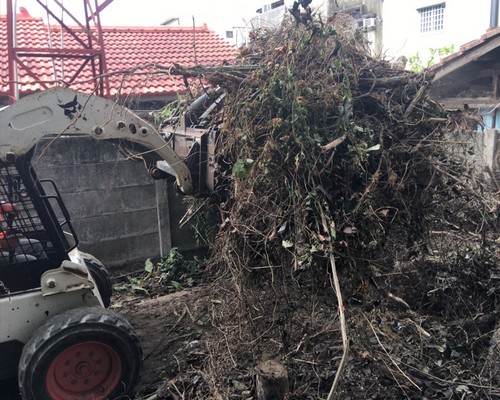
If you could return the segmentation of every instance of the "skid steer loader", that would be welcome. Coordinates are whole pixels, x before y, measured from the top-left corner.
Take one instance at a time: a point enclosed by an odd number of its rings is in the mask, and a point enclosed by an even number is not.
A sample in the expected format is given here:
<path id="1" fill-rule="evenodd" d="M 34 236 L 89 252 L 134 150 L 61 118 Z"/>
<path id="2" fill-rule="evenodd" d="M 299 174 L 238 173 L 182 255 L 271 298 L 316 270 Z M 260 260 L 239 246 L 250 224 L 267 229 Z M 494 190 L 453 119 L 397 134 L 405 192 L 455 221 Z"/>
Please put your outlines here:
<path id="1" fill-rule="evenodd" d="M 74 135 L 89 135 L 97 140 L 108 140 L 115 143 L 132 158 L 140 159 L 154 178 L 174 178 L 180 193 L 198 194 L 213 187 L 213 158 L 213 138 L 208 130 L 193 123 L 190 129 L 183 118 L 199 121 L 206 107 L 197 105 L 171 127 L 169 136 L 162 134 L 129 110 L 109 100 L 63 88 L 52 88 L 23 98 L 13 105 L 0 109 L 0 380 L 17 375 L 21 395 L 24 400 L 94 400 L 133 398 L 139 379 L 142 353 L 139 341 L 129 322 L 118 314 L 108 309 L 112 289 L 106 269 L 97 259 L 77 249 L 77 239 L 68 214 L 55 183 L 38 177 L 31 162 L 36 144 L 42 139 Z"/>

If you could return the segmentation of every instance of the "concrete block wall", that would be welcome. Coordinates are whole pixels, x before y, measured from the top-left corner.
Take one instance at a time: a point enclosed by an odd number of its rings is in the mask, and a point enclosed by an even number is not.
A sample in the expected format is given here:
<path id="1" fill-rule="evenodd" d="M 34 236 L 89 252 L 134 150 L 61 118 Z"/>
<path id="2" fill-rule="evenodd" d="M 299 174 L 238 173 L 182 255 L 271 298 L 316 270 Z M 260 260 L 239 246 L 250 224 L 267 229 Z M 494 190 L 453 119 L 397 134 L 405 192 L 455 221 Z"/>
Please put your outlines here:
<path id="1" fill-rule="evenodd" d="M 71 217 L 72 224 L 79 238 L 79 248 L 94 255 L 110 267 L 123 267 L 140 268 L 146 258 L 158 257 L 161 253 L 166 254 L 171 247 L 170 216 L 166 186 L 165 182 L 152 180 L 141 162 L 133 162 L 125 159 L 110 142 L 98 142 L 87 137 L 71 138 L 62 137 L 53 141 L 47 140 L 42 142 L 36 150 L 33 159 L 33 164 L 40 178 L 47 178 L 55 181 Z"/>

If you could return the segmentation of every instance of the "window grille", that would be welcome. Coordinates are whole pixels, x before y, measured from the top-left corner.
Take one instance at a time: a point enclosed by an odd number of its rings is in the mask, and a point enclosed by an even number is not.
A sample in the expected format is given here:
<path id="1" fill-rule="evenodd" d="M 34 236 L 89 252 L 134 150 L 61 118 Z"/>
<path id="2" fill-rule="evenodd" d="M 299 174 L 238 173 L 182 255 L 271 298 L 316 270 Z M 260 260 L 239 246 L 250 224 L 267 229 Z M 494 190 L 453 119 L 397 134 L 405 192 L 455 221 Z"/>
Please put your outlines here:
<path id="1" fill-rule="evenodd" d="M 420 16 L 420 33 L 426 33 L 444 30 L 444 17 L 445 3 L 439 4 L 423 8 L 417 10 Z"/>

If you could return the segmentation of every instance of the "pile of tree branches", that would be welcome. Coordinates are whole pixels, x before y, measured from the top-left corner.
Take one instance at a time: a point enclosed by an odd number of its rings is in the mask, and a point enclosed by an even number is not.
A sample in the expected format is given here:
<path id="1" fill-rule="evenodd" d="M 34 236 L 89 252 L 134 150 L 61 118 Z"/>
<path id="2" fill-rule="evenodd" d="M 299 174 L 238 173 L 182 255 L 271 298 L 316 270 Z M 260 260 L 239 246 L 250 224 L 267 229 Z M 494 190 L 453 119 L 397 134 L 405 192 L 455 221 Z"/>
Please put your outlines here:
<path id="1" fill-rule="evenodd" d="M 336 294 L 342 339 L 343 355 L 330 391 L 320 390 L 320 395 L 331 397 L 346 361 L 348 337 L 341 292 L 351 299 L 358 298 L 367 282 L 380 283 L 374 297 L 360 299 L 364 306 L 380 303 L 378 293 L 384 290 L 391 301 L 407 309 L 424 307 L 416 301 L 411 304 L 388 290 L 400 284 L 380 277 L 391 276 L 410 260 L 421 259 L 450 266 L 465 265 L 472 259 L 490 269 L 498 256 L 498 202 L 480 175 L 473 155 L 478 119 L 460 110 L 447 110 L 427 96 L 432 72 L 413 73 L 371 56 L 362 32 L 354 28 L 351 19 L 338 15 L 326 23 L 309 18 L 289 19 L 276 29 L 262 29 L 252 32 L 251 42 L 242 49 L 239 64 L 215 69 L 189 70 L 180 68 L 177 72 L 189 78 L 200 74 L 214 85 L 223 86 L 227 93 L 222 110 L 217 119 L 218 138 L 219 190 L 215 196 L 221 221 L 212 247 L 211 264 L 230 276 L 239 299 L 232 299 L 227 309 L 217 308 L 219 317 L 214 320 L 229 348 L 228 364 L 237 365 L 237 352 L 244 352 L 243 361 L 261 350 L 243 350 L 260 342 L 266 348 L 264 337 L 275 335 L 275 342 L 283 342 L 281 352 L 290 348 L 306 352 L 304 332 L 287 330 L 288 346 L 279 325 L 299 318 L 293 292 L 314 293 L 304 282 L 330 291 L 329 277 Z M 359 330 L 366 321 L 375 329 L 366 316 L 360 319 L 351 315 L 351 326 Z M 228 328 L 229 322 L 240 321 L 240 329 Z M 278 355 L 294 365 L 289 352 Z M 272 291 L 264 289 L 263 278 L 271 283 Z M 414 273 L 417 277 L 425 281 L 426 272 Z M 308 353 L 313 364 L 318 365 L 319 359 Z M 273 315 L 266 315 L 267 306 L 273 306 Z M 329 326 L 327 316 L 320 325 Z M 320 337 L 323 329 L 310 337 Z M 385 349 L 375 332 L 377 343 Z M 317 310 L 308 312 L 312 319 Z M 305 275 L 313 280 L 299 280 Z"/>
<path id="2" fill-rule="evenodd" d="M 361 31 L 354 29 L 350 21 L 339 16 L 334 22 L 300 24 L 290 21 L 277 29 L 253 31 L 250 45 L 242 49 L 241 64 L 254 66 L 250 73 L 241 74 L 242 66 L 231 67 L 237 74 L 221 71 L 206 74 L 206 78 L 217 84 L 223 84 L 228 93 L 224 106 L 218 146 L 219 163 L 231 167 L 223 173 L 227 193 L 221 208 L 225 221 L 218 235 L 217 247 L 233 249 L 239 254 L 234 259 L 231 252 L 216 252 L 225 264 L 246 268 L 268 265 L 284 265 L 296 272 L 317 263 L 319 257 L 328 260 L 331 251 L 342 264 L 353 266 L 388 257 L 394 261 L 395 252 L 415 255 L 428 248 L 426 240 L 431 230 L 453 229 L 480 236 L 490 228 L 495 216 L 489 212 L 492 206 L 478 180 L 470 157 L 477 121 L 458 110 L 446 110 L 426 96 L 431 77 L 429 73 L 417 74 L 393 67 L 389 62 L 371 57 Z"/>

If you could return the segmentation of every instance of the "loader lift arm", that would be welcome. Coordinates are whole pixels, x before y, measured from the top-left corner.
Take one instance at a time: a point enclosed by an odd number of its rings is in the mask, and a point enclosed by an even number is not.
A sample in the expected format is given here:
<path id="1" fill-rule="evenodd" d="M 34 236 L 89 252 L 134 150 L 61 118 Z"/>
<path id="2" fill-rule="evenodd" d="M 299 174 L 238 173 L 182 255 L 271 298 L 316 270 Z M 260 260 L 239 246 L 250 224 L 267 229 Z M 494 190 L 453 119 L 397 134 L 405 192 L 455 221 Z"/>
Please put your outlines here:
<path id="1" fill-rule="evenodd" d="M 117 142 L 122 146 L 135 148 L 134 158 L 140 156 L 145 162 L 149 172 L 154 179 L 166 176 L 164 164 L 168 165 L 168 172 L 174 176 L 179 190 L 184 194 L 191 194 L 194 190 L 192 176 L 188 165 L 172 148 L 167 141 L 151 124 L 135 115 L 132 111 L 110 100 L 64 88 L 58 87 L 24 97 L 16 103 L 0 110 L 0 161 L 10 163 L 29 153 L 42 138 L 89 135 L 95 139 Z M 160 170 L 156 165 L 161 162 L 163 166 Z"/>

